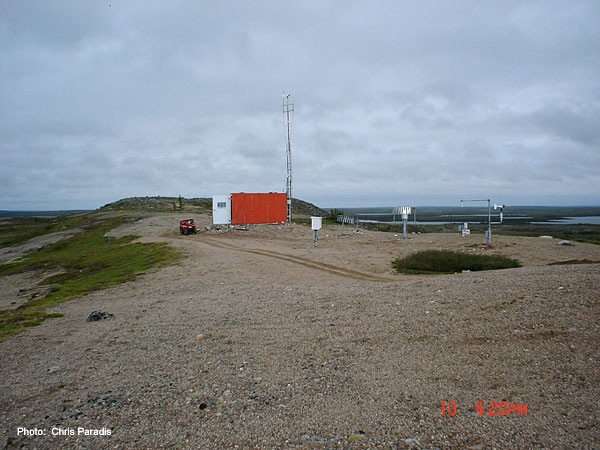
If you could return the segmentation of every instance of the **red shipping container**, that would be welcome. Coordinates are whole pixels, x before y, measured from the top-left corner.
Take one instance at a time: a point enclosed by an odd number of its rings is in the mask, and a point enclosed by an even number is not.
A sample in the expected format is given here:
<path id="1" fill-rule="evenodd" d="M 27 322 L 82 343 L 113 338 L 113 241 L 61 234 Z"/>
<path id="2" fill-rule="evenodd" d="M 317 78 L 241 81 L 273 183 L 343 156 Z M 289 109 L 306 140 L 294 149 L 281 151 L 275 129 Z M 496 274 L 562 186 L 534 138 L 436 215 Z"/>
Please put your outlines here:
<path id="1" fill-rule="evenodd" d="M 287 220 L 287 194 L 283 193 L 232 193 L 231 198 L 232 224 L 238 225 L 253 224 L 280 223 L 285 223 Z"/>

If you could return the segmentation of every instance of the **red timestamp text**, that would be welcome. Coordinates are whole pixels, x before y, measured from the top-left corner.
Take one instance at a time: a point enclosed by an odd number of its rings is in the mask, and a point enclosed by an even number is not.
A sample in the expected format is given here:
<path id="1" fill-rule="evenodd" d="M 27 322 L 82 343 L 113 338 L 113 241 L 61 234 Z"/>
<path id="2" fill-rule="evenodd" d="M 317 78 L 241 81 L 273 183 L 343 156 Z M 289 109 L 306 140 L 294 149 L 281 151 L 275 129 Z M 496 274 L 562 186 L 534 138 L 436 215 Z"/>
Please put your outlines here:
<path id="1" fill-rule="evenodd" d="M 447 415 L 452 416 L 456 415 L 456 402 L 451 401 L 447 402 L 441 401 L 442 409 L 442 416 L 443 416 Z"/>
<path id="2" fill-rule="evenodd" d="M 489 402 L 476 401 L 476 411 L 481 416 L 485 415 L 492 416 L 508 416 L 515 415 L 520 416 L 522 415 L 527 416 L 527 403 L 522 405 L 519 403 L 511 403 L 504 401 L 497 402 L 493 401 Z"/>
<path id="3" fill-rule="evenodd" d="M 522 404 L 503 401 L 498 402 L 492 401 L 488 402 L 476 401 L 476 412 L 481 416 L 487 415 L 492 417 L 497 416 L 520 416 L 522 415 L 527 416 L 528 412 L 527 403 Z M 456 402 L 450 401 L 441 401 L 442 411 L 442 416 L 455 416 L 457 412 L 457 407 Z"/>

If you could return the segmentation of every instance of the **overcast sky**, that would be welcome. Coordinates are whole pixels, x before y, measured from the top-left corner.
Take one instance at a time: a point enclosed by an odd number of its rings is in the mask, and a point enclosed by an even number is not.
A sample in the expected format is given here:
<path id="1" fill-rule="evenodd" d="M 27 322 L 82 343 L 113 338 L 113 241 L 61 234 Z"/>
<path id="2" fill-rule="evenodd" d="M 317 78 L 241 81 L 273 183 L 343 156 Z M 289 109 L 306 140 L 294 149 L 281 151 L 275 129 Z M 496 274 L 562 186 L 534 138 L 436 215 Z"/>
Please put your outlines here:
<path id="1" fill-rule="evenodd" d="M 282 91 L 290 92 L 295 108 L 292 133 L 293 195 L 325 207 L 403 205 L 457 205 L 460 198 L 491 198 L 493 202 L 517 205 L 600 205 L 600 2 L 596 1 L 302 1 L 65 1 L 3 0 L 0 7 L 0 209 L 60 209 L 95 208 L 124 197 L 148 195 L 206 197 L 221 193 L 284 191 L 286 176 L 285 136 L 282 109 Z"/>

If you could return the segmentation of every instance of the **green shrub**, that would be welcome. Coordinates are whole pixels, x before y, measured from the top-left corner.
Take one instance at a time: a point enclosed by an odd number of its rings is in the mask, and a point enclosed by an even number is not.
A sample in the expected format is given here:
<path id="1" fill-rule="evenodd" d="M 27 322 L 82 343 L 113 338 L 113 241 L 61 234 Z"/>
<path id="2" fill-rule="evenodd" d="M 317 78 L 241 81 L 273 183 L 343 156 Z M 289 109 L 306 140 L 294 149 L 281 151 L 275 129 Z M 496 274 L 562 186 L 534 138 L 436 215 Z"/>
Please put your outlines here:
<path id="1" fill-rule="evenodd" d="M 398 258 L 392 262 L 392 266 L 400 273 L 425 274 L 432 273 L 451 273 L 460 272 L 464 270 L 475 271 L 500 269 L 521 267 L 521 264 L 516 260 L 500 255 L 476 255 L 445 250 L 428 250 L 415 253 L 403 258 Z"/>
<path id="2" fill-rule="evenodd" d="M 337 220 L 338 215 L 344 215 L 344 210 L 335 208 L 331 208 L 333 209 L 330 209 L 328 214 L 326 217 L 326 219 L 334 221 L 338 221 Z"/>

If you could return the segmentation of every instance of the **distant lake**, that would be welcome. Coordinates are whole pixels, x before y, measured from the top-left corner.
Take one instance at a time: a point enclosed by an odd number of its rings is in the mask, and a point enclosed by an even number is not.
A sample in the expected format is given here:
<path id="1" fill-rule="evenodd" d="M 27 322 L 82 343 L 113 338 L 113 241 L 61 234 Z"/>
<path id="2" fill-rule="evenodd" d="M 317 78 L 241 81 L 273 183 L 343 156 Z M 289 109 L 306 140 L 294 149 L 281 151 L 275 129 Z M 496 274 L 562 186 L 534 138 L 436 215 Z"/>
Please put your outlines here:
<path id="1" fill-rule="evenodd" d="M 589 224 L 600 225 L 600 216 L 582 216 L 580 217 L 567 217 L 562 219 L 552 220 L 544 222 L 530 222 L 533 224 L 554 224 L 558 225 L 573 224 Z"/>
<path id="2" fill-rule="evenodd" d="M 560 225 L 585 224 L 600 225 L 600 216 L 581 216 L 579 217 L 566 217 L 562 219 L 549 220 L 544 222 L 539 221 L 535 222 L 528 222 L 532 224 L 545 225 L 551 224 Z M 419 221 L 415 222 L 410 220 L 406 223 L 416 225 L 435 225 L 458 224 L 464 223 L 465 221 L 471 224 L 487 224 L 487 220 L 440 221 Z M 394 224 L 402 224 L 402 221 L 398 221 L 394 222 L 390 221 L 359 219 L 360 222 L 369 223 Z M 523 216 L 515 216 L 510 217 L 504 216 L 505 221 L 512 219 L 528 219 L 531 217 Z M 474 215 L 470 217 L 484 217 L 487 219 L 487 214 L 483 215 Z M 368 214 L 369 216 L 382 215 L 390 216 L 390 214 Z M 492 216 L 492 221 L 496 221 L 498 219 Z M 445 217 L 453 217 L 453 215 L 445 215 Z M 466 217 L 457 215 L 456 217 Z"/>
<path id="3" fill-rule="evenodd" d="M 486 214 L 450 214 L 440 215 L 440 217 L 483 217 L 487 218 L 489 214 L 485 213 Z M 512 219 L 517 220 L 531 219 L 532 217 L 522 214 L 504 214 L 503 216 L 504 220 Z M 492 217 L 492 221 L 498 220 L 498 212 L 492 211 L 491 215 Z"/>
<path id="4" fill-rule="evenodd" d="M 454 215 L 448 214 L 446 215 L 441 215 L 438 217 L 458 218 L 462 218 L 462 220 L 431 221 L 415 221 L 410 218 L 406 224 L 419 225 L 441 225 L 462 224 L 466 222 L 470 224 L 487 224 L 488 214 Z M 396 215 L 396 221 L 391 220 L 387 221 L 372 219 L 359 219 L 359 222 L 366 223 L 375 223 L 393 225 L 400 225 L 403 223 L 400 215 Z M 504 221 L 513 219 L 516 220 L 530 219 L 531 217 L 515 214 L 513 215 L 504 215 Z M 357 216 L 382 216 L 391 217 L 390 213 L 372 213 L 368 214 L 357 214 Z M 499 221 L 498 216 L 496 212 L 495 214 L 492 214 L 492 222 Z M 474 220 L 468 220 L 472 218 L 478 218 Z"/>
<path id="5" fill-rule="evenodd" d="M 406 223 L 409 225 L 436 225 L 457 224 L 461 224 L 465 222 L 460 222 L 438 221 L 419 221 L 415 222 L 410 220 Z M 359 223 L 373 223 L 393 225 L 402 225 L 403 221 L 398 221 L 394 222 L 390 221 L 383 221 L 364 219 L 359 219 Z M 480 222 L 468 222 L 471 223 L 482 223 Z"/>

